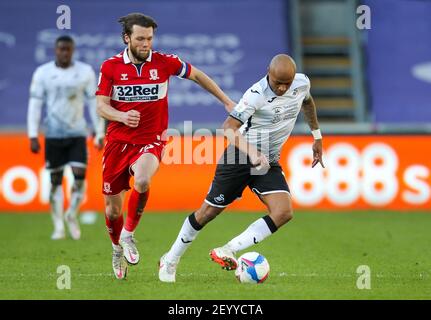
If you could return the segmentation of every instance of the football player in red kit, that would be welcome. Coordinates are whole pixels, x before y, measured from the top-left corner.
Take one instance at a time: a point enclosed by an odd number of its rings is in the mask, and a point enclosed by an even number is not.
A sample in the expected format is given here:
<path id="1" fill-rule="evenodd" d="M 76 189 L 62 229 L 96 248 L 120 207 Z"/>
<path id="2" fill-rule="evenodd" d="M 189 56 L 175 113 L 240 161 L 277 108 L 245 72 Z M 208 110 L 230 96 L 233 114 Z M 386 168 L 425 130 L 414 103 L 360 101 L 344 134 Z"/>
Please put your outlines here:
<path id="1" fill-rule="evenodd" d="M 158 169 L 165 144 L 164 134 L 168 127 L 168 85 L 170 76 L 176 76 L 194 81 L 217 98 L 230 113 L 235 104 L 219 87 L 215 82 L 204 73 L 186 62 L 181 61 L 176 55 L 160 53 L 152 50 L 152 41 L 157 24 L 151 17 L 138 13 L 133 13 L 119 19 L 123 27 L 123 40 L 127 46 L 124 51 L 103 62 L 100 73 L 97 95 L 97 108 L 99 115 L 110 121 L 107 131 L 103 162 L 103 191 L 105 202 L 105 219 L 113 247 L 112 265 L 116 278 L 123 279 L 127 276 L 127 264 L 136 265 L 139 261 L 139 255 L 133 235 L 148 199 L 151 179 Z M 129 182 L 131 175 L 134 175 L 134 184 L 129 200 L 126 221 L 123 222 L 122 206 L 126 190 L 130 189 Z"/>

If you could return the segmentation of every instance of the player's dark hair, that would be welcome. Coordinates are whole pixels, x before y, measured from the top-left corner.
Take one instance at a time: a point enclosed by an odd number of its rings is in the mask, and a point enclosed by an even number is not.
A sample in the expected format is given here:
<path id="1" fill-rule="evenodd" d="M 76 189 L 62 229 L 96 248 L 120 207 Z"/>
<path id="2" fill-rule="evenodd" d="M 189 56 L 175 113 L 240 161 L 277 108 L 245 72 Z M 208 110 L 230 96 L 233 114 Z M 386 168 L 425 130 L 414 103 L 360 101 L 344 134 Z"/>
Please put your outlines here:
<path id="1" fill-rule="evenodd" d="M 72 44 L 73 45 L 74 45 L 74 41 L 72 37 L 68 35 L 63 35 L 61 36 L 60 36 L 56 39 L 55 44 L 57 46 L 59 42 L 67 42 Z"/>
<path id="2" fill-rule="evenodd" d="M 124 37 L 126 34 L 130 37 L 132 33 L 133 24 L 134 25 L 136 25 L 147 28 L 152 27 L 155 31 L 157 27 L 157 24 L 155 20 L 151 17 L 140 13 L 131 13 L 127 15 L 120 18 L 119 18 L 118 22 L 123 26 L 122 35 L 123 41 L 126 45 L 127 44 L 124 39 Z"/>

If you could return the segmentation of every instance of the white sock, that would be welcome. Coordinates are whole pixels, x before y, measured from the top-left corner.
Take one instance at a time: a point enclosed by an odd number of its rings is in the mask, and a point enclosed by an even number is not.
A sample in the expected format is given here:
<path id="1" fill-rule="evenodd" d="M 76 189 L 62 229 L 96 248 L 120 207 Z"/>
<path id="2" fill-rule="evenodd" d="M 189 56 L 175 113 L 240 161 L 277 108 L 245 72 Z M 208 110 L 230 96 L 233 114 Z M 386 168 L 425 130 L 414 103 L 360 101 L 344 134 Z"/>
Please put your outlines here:
<path id="1" fill-rule="evenodd" d="M 124 249 L 119 245 L 115 245 L 117 244 L 112 243 L 112 247 L 114 251 L 121 251 Z"/>
<path id="2" fill-rule="evenodd" d="M 132 237 L 134 234 L 134 232 L 127 231 L 123 226 L 120 236 L 120 238 L 125 239 L 123 238 Z"/>
<path id="3" fill-rule="evenodd" d="M 227 243 L 226 246 L 235 253 L 239 251 L 243 250 L 251 246 L 260 242 L 269 236 L 277 230 L 277 229 L 272 220 L 268 215 L 255 221 L 242 233 Z"/>
<path id="4" fill-rule="evenodd" d="M 178 261 L 192 242 L 197 236 L 199 232 L 202 227 L 198 225 L 195 218 L 193 213 L 192 215 L 188 216 L 185 220 L 179 233 L 176 240 L 167 254 L 165 258 L 169 261 Z"/>
<path id="5" fill-rule="evenodd" d="M 66 213 L 66 215 L 71 215 L 75 217 L 76 217 L 77 214 L 84 197 L 84 180 L 76 180 L 75 183 L 74 190 L 71 195 L 70 204 L 68 209 Z"/>
<path id="6" fill-rule="evenodd" d="M 64 230 L 63 209 L 64 204 L 64 200 L 63 189 L 61 185 L 51 187 L 50 195 L 51 215 L 55 230 Z"/>

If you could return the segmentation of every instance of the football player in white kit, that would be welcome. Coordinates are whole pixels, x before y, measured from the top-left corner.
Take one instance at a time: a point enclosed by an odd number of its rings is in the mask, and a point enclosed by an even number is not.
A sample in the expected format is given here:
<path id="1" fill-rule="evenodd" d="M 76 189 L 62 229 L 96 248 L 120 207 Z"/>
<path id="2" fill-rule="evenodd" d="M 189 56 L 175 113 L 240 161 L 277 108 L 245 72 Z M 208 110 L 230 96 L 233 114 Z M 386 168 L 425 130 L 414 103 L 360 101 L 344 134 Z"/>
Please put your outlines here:
<path id="1" fill-rule="evenodd" d="M 255 221 L 243 232 L 223 246 L 210 251 L 211 259 L 227 270 L 237 269 L 236 253 L 264 240 L 292 218 L 292 208 L 290 192 L 281 167 L 278 162 L 281 149 L 291 133 L 300 110 L 302 109 L 314 137 L 312 167 L 319 163 L 323 166 L 322 155 L 322 138 L 319 127 L 314 101 L 310 94 L 310 82 L 307 76 L 296 72 L 296 65 L 291 57 L 283 53 L 274 57 L 270 64 L 267 75 L 249 89 L 246 92 L 224 123 L 225 134 L 230 142 L 218 164 L 213 182 L 204 202 L 199 209 L 186 218 L 176 240 L 169 251 L 161 257 L 159 264 L 159 279 L 164 282 L 175 282 L 176 269 L 181 257 L 202 228 L 219 214 L 234 200 L 241 197 L 243 190 L 248 186 L 268 208 L 268 215 Z"/>
<path id="2" fill-rule="evenodd" d="M 96 102 L 95 93 L 97 84 L 95 74 L 91 66 L 81 62 L 72 60 L 74 49 L 74 41 L 69 35 L 58 37 L 55 43 L 55 60 L 39 66 L 34 72 L 31 84 L 27 118 L 27 126 L 31 152 L 39 154 L 40 146 L 38 138 L 39 124 L 44 104 L 46 108 L 46 117 L 44 121 L 46 167 L 50 172 L 51 185 L 50 196 L 51 213 L 54 226 L 54 231 L 50 239 L 56 240 L 65 238 L 65 222 L 72 238 L 76 240 L 80 238 L 81 234 L 77 214 L 84 195 L 84 181 L 86 172 L 87 158 L 86 138 L 88 133 L 86 121 L 84 115 L 84 101 L 87 104 L 95 136 L 94 142 L 96 147 L 101 150 L 103 146 L 104 122 L 96 113 Z M 70 164 L 74 177 L 74 183 L 72 187 L 69 207 L 63 216 L 64 200 L 62 185 L 64 166 Z"/>

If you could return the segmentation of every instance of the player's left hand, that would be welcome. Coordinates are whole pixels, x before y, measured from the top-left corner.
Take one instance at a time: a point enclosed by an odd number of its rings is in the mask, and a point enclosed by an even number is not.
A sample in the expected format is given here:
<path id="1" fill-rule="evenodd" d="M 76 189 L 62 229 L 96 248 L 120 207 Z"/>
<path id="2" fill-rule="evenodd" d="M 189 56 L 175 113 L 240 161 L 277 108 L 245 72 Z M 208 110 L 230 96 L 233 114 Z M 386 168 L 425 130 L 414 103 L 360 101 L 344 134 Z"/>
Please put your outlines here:
<path id="1" fill-rule="evenodd" d="M 325 168 L 324 163 L 323 165 L 322 154 L 323 154 L 322 149 L 322 139 L 317 139 L 316 141 L 315 139 L 312 147 L 313 153 L 313 157 L 312 168 L 314 168 L 319 162 L 323 168 Z"/>

